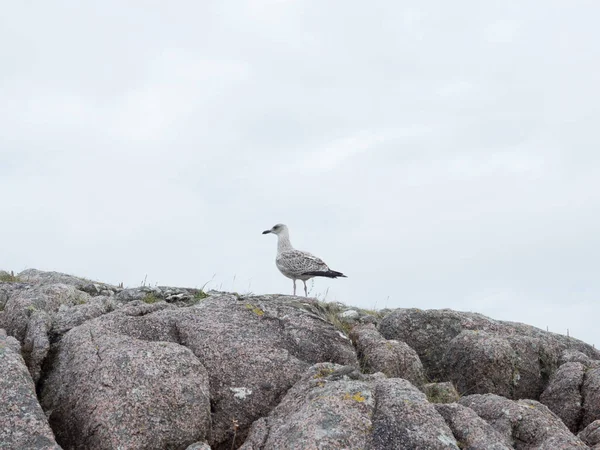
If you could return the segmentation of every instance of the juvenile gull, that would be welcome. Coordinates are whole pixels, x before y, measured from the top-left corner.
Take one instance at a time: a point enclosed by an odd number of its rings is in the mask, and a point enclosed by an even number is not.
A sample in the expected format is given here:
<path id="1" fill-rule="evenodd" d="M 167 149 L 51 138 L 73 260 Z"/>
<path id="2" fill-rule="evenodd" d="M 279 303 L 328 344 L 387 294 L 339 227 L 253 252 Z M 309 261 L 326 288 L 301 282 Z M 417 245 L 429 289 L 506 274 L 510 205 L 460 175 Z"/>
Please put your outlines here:
<path id="1" fill-rule="evenodd" d="M 278 239 L 278 244 L 276 262 L 276 266 L 283 275 L 293 280 L 293 294 L 296 295 L 296 279 L 303 280 L 305 296 L 307 296 L 306 280 L 318 276 L 331 278 L 346 277 L 343 273 L 331 270 L 321 259 L 307 252 L 301 251 L 294 249 L 290 242 L 288 229 L 286 225 L 282 224 L 277 224 L 270 229 L 263 232 L 263 234 L 267 234 L 272 233 L 277 235 Z"/>

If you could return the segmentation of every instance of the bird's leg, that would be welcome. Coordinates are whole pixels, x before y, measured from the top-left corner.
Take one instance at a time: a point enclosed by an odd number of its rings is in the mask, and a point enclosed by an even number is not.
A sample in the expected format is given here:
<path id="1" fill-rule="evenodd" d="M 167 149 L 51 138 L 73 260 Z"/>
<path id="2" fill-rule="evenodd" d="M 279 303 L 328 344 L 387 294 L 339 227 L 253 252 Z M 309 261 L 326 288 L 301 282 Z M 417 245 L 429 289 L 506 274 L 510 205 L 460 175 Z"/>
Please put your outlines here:
<path id="1" fill-rule="evenodd" d="M 307 296 L 307 289 L 306 282 L 307 281 L 303 280 L 304 286 L 304 290 L 306 298 Z"/>
<path id="2" fill-rule="evenodd" d="M 293 294 L 295 297 L 296 293 L 296 281 L 297 280 L 293 279 Z"/>

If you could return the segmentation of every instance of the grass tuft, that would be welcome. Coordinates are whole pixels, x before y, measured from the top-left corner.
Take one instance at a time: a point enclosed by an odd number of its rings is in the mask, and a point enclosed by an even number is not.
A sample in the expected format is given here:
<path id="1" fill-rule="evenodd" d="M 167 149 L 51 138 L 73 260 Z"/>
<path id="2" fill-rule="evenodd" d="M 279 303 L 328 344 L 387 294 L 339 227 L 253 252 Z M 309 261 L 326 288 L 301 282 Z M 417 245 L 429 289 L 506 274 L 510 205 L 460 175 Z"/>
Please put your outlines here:
<path id="1" fill-rule="evenodd" d="M 16 277 L 12 271 L 10 273 L 2 271 L 0 271 L 0 282 L 11 283 L 19 282 L 21 281 L 17 276 Z"/>
<path id="2" fill-rule="evenodd" d="M 152 293 L 148 293 L 142 300 L 144 302 L 148 304 L 153 304 L 159 301 L 161 301 L 161 299 L 156 296 L 156 295 Z"/>

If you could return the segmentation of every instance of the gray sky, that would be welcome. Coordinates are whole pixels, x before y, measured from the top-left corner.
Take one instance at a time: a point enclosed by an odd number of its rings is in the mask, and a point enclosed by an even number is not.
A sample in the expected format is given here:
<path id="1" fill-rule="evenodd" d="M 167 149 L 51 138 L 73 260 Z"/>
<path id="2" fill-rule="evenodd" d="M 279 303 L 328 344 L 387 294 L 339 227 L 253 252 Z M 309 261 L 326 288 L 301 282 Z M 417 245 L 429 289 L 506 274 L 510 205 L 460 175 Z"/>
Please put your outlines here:
<path id="1" fill-rule="evenodd" d="M 30 267 L 60 271 L 134 287 L 147 276 L 149 284 L 200 286 L 255 293 L 291 293 L 292 283 L 275 269 L 276 237 L 260 235 L 278 221 L 289 225 L 294 246 L 322 257 L 333 269 L 345 272 L 349 279 L 315 281 L 312 294 L 366 308 L 400 307 L 447 308 L 480 312 L 497 319 L 520 321 L 571 335 L 599 346 L 600 150 L 600 62 L 600 3 L 593 1 L 336 1 L 268 0 L 181 2 L 105 0 L 101 2 L 5 2 L 0 20 L 0 185 L 2 195 L 2 268 L 18 271 Z"/>

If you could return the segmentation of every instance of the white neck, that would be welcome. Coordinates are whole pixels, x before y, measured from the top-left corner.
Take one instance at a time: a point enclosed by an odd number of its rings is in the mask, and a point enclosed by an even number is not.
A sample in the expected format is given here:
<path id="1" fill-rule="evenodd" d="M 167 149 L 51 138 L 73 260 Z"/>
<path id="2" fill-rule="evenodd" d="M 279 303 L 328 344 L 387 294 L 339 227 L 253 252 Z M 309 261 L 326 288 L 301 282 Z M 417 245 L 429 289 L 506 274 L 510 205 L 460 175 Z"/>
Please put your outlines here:
<path id="1" fill-rule="evenodd" d="M 285 251 L 292 250 L 294 249 L 290 241 L 289 237 L 289 233 L 287 229 L 283 230 L 277 235 L 278 239 L 278 246 L 277 250 L 279 254 Z"/>

